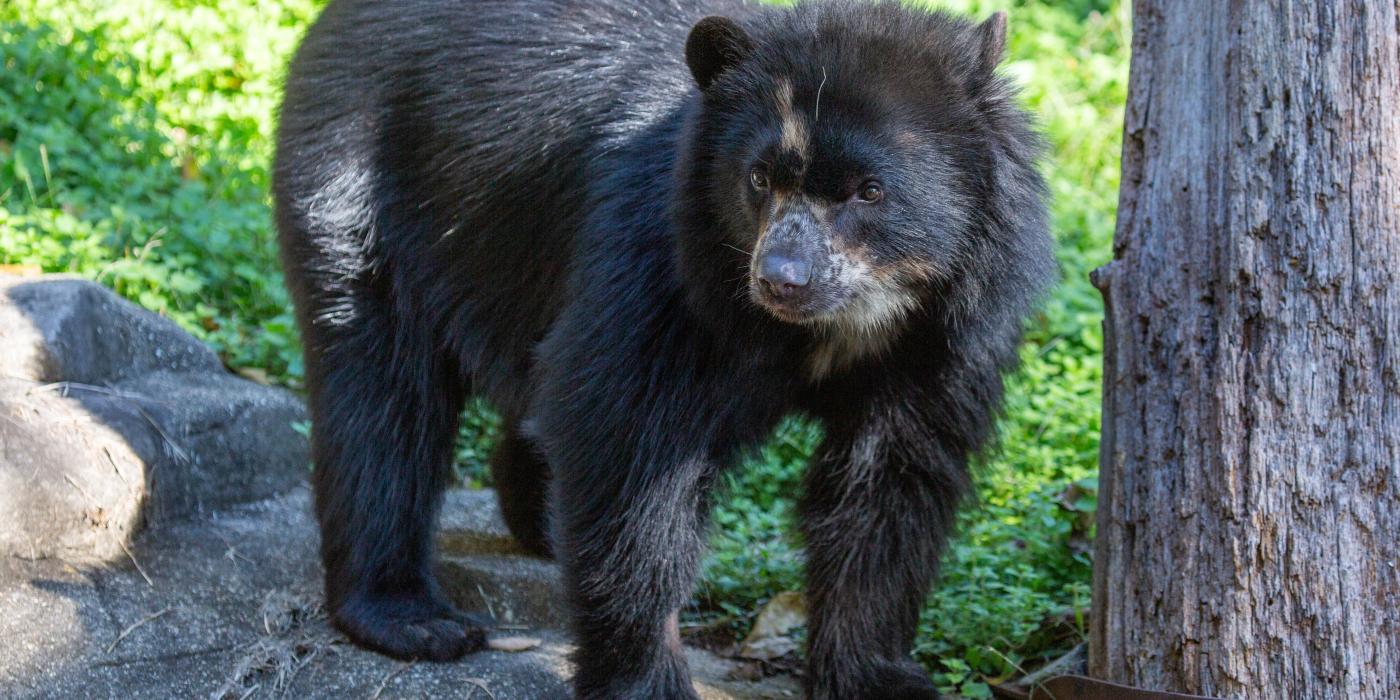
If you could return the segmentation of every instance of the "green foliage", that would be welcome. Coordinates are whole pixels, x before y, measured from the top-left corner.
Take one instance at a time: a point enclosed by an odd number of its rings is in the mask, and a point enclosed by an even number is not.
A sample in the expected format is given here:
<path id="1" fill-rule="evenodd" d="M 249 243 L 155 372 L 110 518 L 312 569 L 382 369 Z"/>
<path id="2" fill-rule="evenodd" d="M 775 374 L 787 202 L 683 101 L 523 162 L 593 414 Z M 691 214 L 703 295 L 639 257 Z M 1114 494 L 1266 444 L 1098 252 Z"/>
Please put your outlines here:
<path id="1" fill-rule="evenodd" d="M 279 275 L 267 196 L 273 108 L 281 69 L 299 29 L 313 15 L 311 2 L 289 3 L 270 11 L 253 2 L 219 4 L 219 9 L 155 0 L 95 4 L 52 0 L 12 0 L 0 6 L 0 174 L 0 262 L 87 276 L 168 317 L 212 345 L 230 365 L 263 368 L 284 381 L 300 376 L 300 359 L 288 298 Z"/>
<path id="2" fill-rule="evenodd" d="M 175 321 L 213 346 L 231 366 L 261 368 L 279 382 L 297 386 L 302 369 L 290 308 L 279 270 L 267 192 L 275 108 L 283 67 L 322 0 L 124 0 L 92 3 L 73 0 L 10 0 L 0 4 L 0 264 L 33 266 L 91 277 Z M 1128 10 L 1122 0 L 922 0 L 981 17 L 999 8 L 1011 12 L 1011 39 L 1005 71 L 1021 85 L 1052 147 L 1047 174 L 1063 280 L 1029 329 L 1023 368 L 1011 378 L 999 444 L 977 475 L 979 507 L 967 509 L 921 622 L 916 652 L 947 692 L 986 698 L 988 684 L 1072 645 L 1086 605 L 1101 383 L 1100 300 L 1086 273 L 1109 257 L 1117 191 L 1122 114 L 1126 95 Z M 791 526 L 802 467 L 821 439 L 818 428 L 795 418 L 784 423 L 772 441 L 724 479 L 714 514 L 713 546 L 691 616 L 728 618 L 734 633 L 742 634 L 755 610 L 776 592 L 800 588 L 802 560 Z M 490 484 L 484 461 L 499 430 L 498 419 L 479 401 L 468 408 L 458 449 L 458 476 L 468 484 Z"/>
<path id="3" fill-rule="evenodd" d="M 459 482 L 472 488 L 485 488 L 494 485 L 488 466 L 488 458 L 501 430 L 501 419 L 483 399 L 471 399 L 462 414 L 457 443 L 454 455 L 454 474 Z"/>

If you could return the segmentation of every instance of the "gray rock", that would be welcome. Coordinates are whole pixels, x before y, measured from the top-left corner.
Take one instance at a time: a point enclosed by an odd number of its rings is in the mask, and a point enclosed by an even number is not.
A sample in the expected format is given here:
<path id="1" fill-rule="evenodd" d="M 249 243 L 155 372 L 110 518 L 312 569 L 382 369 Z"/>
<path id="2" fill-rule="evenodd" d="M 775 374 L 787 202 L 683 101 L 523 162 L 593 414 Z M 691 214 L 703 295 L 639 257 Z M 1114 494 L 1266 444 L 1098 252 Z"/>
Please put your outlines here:
<path id="1" fill-rule="evenodd" d="M 306 416 L 300 401 L 287 392 L 259 385 L 230 374 L 209 349 L 167 320 L 142 309 L 91 282 L 60 277 L 20 278 L 0 276 L 0 523 L 0 555 L 102 559 L 114 556 L 142 523 L 174 519 L 284 492 L 304 479 L 308 466 L 307 442 L 291 426 Z"/>
<path id="2" fill-rule="evenodd" d="M 508 554 L 521 554 L 525 551 L 516 542 L 502 520 L 494 490 L 454 489 L 445 495 L 440 517 L 438 545 L 440 552 L 450 556 L 462 556 Z"/>
<path id="3" fill-rule="evenodd" d="M 438 569 L 440 581 L 454 603 L 463 608 L 488 612 L 500 623 L 540 626 L 559 623 L 567 615 L 558 581 L 558 568 L 552 562 L 519 555 L 475 555 L 471 556 L 441 556 Z"/>
<path id="4" fill-rule="evenodd" d="M 551 561 L 530 557 L 515 541 L 502 521 L 494 491 L 460 489 L 449 492 L 445 498 L 439 525 L 438 546 L 439 555 L 438 574 L 443 587 L 456 604 L 465 609 L 489 612 L 496 620 L 504 624 L 550 625 L 564 619 L 566 614 L 558 584 L 558 568 Z"/>
<path id="5" fill-rule="evenodd" d="M 457 605 L 465 609 L 489 612 L 499 623 L 548 626 L 564 619 L 567 613 L 559 587 L 557 566 L 550 561 L 529 556 L 513 539 L 500 516 L 498 503 L 493 490 L 456 489 L 446 493 L 439 526 L 438 545 L 439 556 L 438 573 L 444 589 Z"/>
<path id="6" fill-rule="evenodd" d="M 320 606 L 316 537 L 308 492 L 303 488 L 277 499 L 239 506 L 203 520 L 184 520 L 138 536 L 131 552 L 150 579 L 149 584 L 127 557 L 75 567 L 60 561 L 0 558 L 0 698 L 240 698 L 251 691 L 250 698 L 420 698 L 453 697 L 507 700 L 567 698 L 569 640 L 556 631 L 509 629 L 497 634 L 538 638 L 542 644 L 524 652 L 481 652 L 449 664 L 404 664 L 351 646 L 327 624 Z M 706 700 L 800 697 L 791 678 L 777 677 L 755 682 L 734 680 L 738 664 L 694 649 L 688 659 Z"/>
<path id="7" fill-rule="evenodd" d="M 210 373 L 224 371 L 215 353 L 171 322 L 123 299 L 107 289 L 89 281 L 63 276 L 19 277 L 0 275 L 0 366 L 0 375 L 46 383 L 62 381 L 101 385 L 135 377 L 157 370 Z"/>
<path id="8" fill-rule="evenodd" d="M 0 523 L 0 556 L 17 556 L 32 559 L 54 556 L 74 558 L 114 556 L 140 525 L 142 504 L 146 491 L 145 463 L 120 432 L 89 412 L 80 402 L 51 387 L 17 379 L 0 379 Z"/>

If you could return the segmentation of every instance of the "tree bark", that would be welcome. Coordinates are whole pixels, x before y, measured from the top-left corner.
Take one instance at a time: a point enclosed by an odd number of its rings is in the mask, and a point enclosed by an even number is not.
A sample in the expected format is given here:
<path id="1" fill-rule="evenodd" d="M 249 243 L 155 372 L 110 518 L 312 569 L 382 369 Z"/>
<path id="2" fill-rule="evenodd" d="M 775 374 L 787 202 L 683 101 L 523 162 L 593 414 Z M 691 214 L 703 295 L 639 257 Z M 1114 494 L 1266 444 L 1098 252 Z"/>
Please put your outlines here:
<path id="1" fill-rule="evenodd" d="M 1400 693 L 1400 243 L 1400 0 L 1229 1 L 1217 0 L 1137 0 L 1118 223 L 1112 262 L 1094 274 L 1106 301 L 1104 418 L 1089 672 L 1098 677 L 1143 687 L 1234 698 L 1393 699 Z"/>

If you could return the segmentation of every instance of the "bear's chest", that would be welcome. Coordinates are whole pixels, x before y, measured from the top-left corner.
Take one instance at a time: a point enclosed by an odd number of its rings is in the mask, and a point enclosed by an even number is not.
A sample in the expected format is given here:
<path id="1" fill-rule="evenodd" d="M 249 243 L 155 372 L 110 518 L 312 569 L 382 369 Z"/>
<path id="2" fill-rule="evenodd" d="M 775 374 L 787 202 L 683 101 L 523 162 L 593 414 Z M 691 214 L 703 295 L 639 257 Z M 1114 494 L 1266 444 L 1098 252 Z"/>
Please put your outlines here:
<path id="1" fill-rule="evenodd" d="M 807 380 L 813 383 L 819 382 L 834 374 L 848 369 L 860 362 L 879 358 L 888 352 L 898 331 L 893 328 L 858 329 L 835 327 L 820 334 L 809 348 L 805 356 L 803 368 Z"/>

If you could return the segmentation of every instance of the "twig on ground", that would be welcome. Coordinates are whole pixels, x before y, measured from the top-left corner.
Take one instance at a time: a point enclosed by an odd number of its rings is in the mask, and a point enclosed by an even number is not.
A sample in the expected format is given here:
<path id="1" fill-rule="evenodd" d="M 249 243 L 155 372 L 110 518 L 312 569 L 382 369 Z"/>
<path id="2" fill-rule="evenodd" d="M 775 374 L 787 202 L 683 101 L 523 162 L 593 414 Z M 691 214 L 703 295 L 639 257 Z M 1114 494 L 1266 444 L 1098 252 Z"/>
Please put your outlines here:
<path id="1" fill-rule="evenodd" d="M 172 607 L 169 606 L 159 611 L 146 616 L 125 629 L 109 644 L 104 653 L 110 654 L 122 640 L 138 628 L 164 615 L 172 610 Z"/>
<path id="2" fill-rule="evenodd" d="M 157 421 L 141 406 L 137 404 L 136 408 L 138 412 L 151 426 L 159 435 L 162 439 L 169 453 L 176 459 L 181 462 L 188 463 L 192 462 L 188 452 L 166 432 L 163 426 Z"/>
<path id="3" fill-rule="evenodd" d="M 491 601 L 485 593 L 481 585 L 477 583 L 476 587 L 488 611 L 488 613 L 493 620 L 496 618 Z"/>
<path id="4" fill-rule="evenodd" d="M 475 678 L 466 678 L 462 681 L 473 687 L 464 700 L 470 700 L 475 694 L 477 689 L 484 691 L 490 700 L 496 700 L 496 698 L 487 685 L 485 679 Z"/>
<path id="5" fill-rule="evenodd" d="M 71 485 L 88 501 L 90 506 L 97 507 L 99 503 L 84 489 L 69 475 L 65 473 L 64 479 Z"/>
<path id="6" fill-rule="evenodd" d="M 412 667 L 416 662 L 411 661 L 401 664 L 382 678 L 374 692 L 368 700 L 378 700 L 386 688 L 388 683 L 395 677 L 406 670 Z"/>
<path id="7" fill-rule="evenodd" d="M 131 484 L 122 472 L 110 450 L 107 446 L 103 446 L 103 451 L 118 477 L 130 489 Z"/>
<path id="8" fill-rule="evenodd" d="M 67 381 L 60 381 L 33 387 L 29 392 L 57 390 L 65 398 L 69 395 L 69 391 L 73 389 L 97 393 L 128 400 L 133 402 L 137 411 L 161 437 L 167 449 L 174 458 L 183 462 L 191 461 L 189 453 L 165 431 L 164 427 L 149 414 L 139 403 L 144 397 L 106 387 Z"/>
<path id="9" fill-rule="evenodd" d="M 118 540 L 119 545 L 129 558 L 139 573 L 149 586 L 155 587 L 153 581 L 146 572 L 125 542 Z"/>

